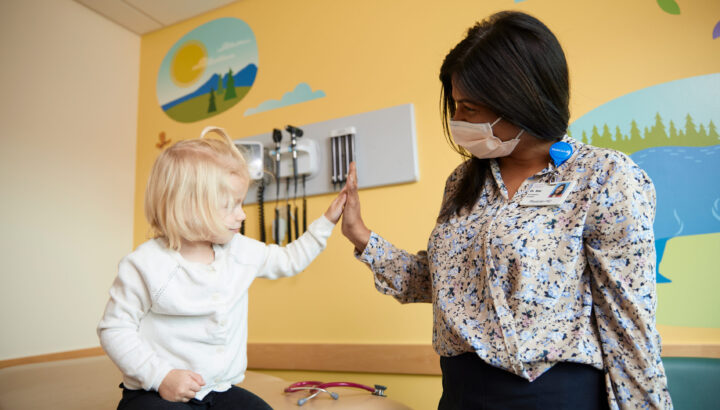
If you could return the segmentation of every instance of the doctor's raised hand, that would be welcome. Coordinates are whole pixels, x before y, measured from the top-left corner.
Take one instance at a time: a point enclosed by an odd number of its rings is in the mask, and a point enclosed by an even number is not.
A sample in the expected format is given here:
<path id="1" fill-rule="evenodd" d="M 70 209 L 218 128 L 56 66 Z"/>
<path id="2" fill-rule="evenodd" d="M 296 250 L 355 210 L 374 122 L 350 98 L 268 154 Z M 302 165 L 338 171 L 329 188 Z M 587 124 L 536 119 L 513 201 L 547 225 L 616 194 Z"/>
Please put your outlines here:
<path id="1" fill-rule="evenodd" d="M 366 247 L 370 237 L 371 232 L 365 225 L 362 219 L 358 191 L 356 163 L 352 162 L 350 165 L 350 170 L 347 177 L 347 181 L 343 191 L 345 191 L 347 196 L 343 213 L 342 230 L 343 235 L 346 236 L 355 247 L 359 253 Z"/>

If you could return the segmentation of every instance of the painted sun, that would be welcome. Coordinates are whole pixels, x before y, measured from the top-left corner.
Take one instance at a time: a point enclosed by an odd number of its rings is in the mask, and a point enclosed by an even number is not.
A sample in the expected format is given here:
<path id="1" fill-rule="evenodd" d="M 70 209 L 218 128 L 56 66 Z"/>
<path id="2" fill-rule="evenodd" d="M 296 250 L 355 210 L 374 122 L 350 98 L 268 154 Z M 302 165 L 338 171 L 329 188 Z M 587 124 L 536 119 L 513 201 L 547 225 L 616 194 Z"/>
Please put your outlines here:
<path id="1" fill-rule="evenodd" d="M 207 53 L 203 44 L 196 41 L 191 41 L 182 45 L 178 50 L 171 63 L 171 77 L 174 83 L 180 87 L 186 87 L 198 80 L 205 70 L 207 58 Z"/>

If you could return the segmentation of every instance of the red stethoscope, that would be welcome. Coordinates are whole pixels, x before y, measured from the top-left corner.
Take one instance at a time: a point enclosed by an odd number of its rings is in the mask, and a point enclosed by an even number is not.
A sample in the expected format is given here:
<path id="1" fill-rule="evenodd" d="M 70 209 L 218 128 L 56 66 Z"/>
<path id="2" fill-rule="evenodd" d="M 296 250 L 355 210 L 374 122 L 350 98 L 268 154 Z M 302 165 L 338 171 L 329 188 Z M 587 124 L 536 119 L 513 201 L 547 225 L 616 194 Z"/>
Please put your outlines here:
<path id="1" fill-rule="evenodd" d="M 374 388 L 366 385 L 349 382 L 328 382 L 326 383 L 318 381 L 300 381 L 292 384 L 283 390 L 286 393 L 290 393 L 305 390 L 312 392 L 309 396 L 299 399 L 297 403 L 299 407 L 301 406 L 321 393 L 326 393 L 331 396 L 334 400 L 338 400 L 339 395 L 326 389 L 334 387 L 347 387 L 363 389 L 369 391 L 373 395 L 385 397 L 386 386 L 378 385 L 374 385 Z"/>

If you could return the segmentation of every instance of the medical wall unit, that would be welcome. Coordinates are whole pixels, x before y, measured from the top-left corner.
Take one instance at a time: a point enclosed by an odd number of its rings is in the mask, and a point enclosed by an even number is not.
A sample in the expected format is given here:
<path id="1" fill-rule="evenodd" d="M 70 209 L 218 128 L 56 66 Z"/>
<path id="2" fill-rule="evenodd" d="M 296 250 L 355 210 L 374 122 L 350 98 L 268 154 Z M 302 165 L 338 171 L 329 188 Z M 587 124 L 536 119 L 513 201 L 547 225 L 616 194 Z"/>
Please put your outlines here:
<path id="1" fill-rule="evenodd" d="M 414 182 L 418 181 L 419 177 L 414 109 L 411 103 L 311 124 L 278 124 L 277 128 L 266 133 L 234 140 L 237 145 L 243 147 L 248 158 L 254 183 L 250 187 L 244 203 L 256 203 L 258 198 L 257 190 L 262 188 L 265 202 L 292 200 L 304 195 L 309 196 L 338 192 L 344 184 L 350 161 L 356 161 L 359 189 Z M 264 183 L 261 187 L 258 169 L 261 162 L 264 173 Z M 259 146 L 263 148 L 260 155 Z"/>

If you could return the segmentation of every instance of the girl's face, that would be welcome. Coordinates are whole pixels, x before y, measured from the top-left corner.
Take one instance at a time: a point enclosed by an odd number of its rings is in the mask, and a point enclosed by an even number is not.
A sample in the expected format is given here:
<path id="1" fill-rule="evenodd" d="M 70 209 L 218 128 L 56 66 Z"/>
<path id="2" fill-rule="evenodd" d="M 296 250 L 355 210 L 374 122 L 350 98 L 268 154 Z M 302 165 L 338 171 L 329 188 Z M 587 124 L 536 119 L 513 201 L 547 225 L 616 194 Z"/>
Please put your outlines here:
<path id="1" fill-rule="evenodd" d="M 234 235 L 238 233 L 242 222 L 247 218 L 242 208 L 242 204 L 245 198 L 247 192 L 248 186 L 247 180 L 236 175 L 232 174 L 229 178 L 229 182 L 233 197 L 229 205 L 221 210 L 223 222 L 228 229 L 226 234 L 222 235 L 214 240 L 213 242 L 220 244 L 228 243 Z"/>

